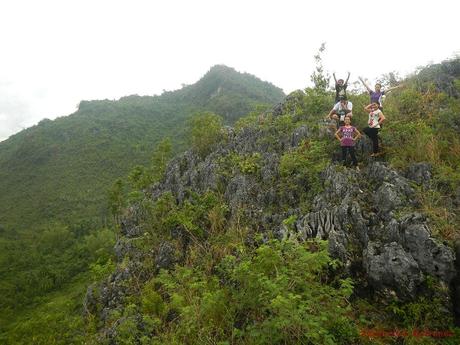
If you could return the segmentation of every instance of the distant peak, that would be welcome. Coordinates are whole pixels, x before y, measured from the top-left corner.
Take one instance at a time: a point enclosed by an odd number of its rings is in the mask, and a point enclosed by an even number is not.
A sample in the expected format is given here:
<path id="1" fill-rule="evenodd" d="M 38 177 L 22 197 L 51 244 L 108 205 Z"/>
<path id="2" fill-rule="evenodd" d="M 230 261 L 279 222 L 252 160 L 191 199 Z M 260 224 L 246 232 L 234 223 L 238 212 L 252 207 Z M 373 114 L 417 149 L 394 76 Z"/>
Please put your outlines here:
<path id="1" fill-rule="evenodd" d="M 226 66 L 227 65 L 220 64 L 216 64 L 218 65 L 215 65 L 210 68 L 210 72 L 217 71 L 231 71 L 236 72 L 236 70 L 234 68 Z"/>
<path id="2" fill-rule="evenodd" d="M 240 73 L 233 68 L 225 65 L 219 64 L 221 65 L 216 65 L 212 66 L 208 72 L 207 71 L 206 75 L 218 76 L 227 75 L 238 75 L 242 74 Z"/>

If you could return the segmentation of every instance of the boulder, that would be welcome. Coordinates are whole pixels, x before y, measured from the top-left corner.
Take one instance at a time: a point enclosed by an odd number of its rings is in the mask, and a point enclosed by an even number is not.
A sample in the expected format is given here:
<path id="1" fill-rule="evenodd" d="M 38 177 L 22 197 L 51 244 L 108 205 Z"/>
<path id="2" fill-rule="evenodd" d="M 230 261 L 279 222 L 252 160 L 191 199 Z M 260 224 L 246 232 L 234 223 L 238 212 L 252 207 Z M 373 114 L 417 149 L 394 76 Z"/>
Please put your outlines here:
<path id="1" fill-rule="evenodd" d="M 397 292 L 400 297 L 406 298 L 410 298 L 414 296 L 417 288 L 423 281 L 423 276 L 417 263 L 410 253 L 407 253 L 401 245 L 395 242 L 385 244 L 374 242 L 370 242 L 368 246 L 363 253 L 363 263 L 368 281 L 376 290 L 393 289 Z"/>

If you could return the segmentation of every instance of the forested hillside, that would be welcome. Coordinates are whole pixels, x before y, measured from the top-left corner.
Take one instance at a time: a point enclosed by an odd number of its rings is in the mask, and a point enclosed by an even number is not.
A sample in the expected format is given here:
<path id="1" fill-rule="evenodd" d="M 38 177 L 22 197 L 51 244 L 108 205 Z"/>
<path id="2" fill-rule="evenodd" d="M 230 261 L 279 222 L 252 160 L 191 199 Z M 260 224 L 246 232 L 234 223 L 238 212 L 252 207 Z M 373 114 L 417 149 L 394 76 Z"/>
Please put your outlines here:
<path id="1" fill-rule="evenodd" d="M 102 224 L 108 215 L 106 204 L 107 190 L 116 178 L 124 176 L 135 164 L 148 164 L 153 150 L 163 137 L 170 136 L 176 153 L 186 148 L 184 133 L 188 119 L 193 113 L 208 110 L 222 115 L 225 123 L 230 124 L 259 105 L 273 105 L 283 98 L 282 90 L 251 75 L 239 73 L 228 67 L 219 65 L 213 67 L 203 78 L 196 83 L 176 91 L 166 92 L 159 96 L 128 96 L 116 101 L 107 100 L 97 101 L 82 101 L 77 112 L 69 116 L 59 118 L 53 121 L 46 120 L 13 136 L 0 144 L 0 223 L 6 229 L 26 229 L 57 220 L 68 224 L 90 219 Z"/>
<path id="2" fill-rule="evenodd" d="M 411 344 L 458 344 L 460 337 L 459 318 L 458 243 L 460 192 L 460 141 L 457 134 L 460 115 L 459 74 L 435 72 L 436 79 L 425 79 L 432 71 L 460 65 L 459 59 L 432 66 L 405 80 L 403 86 L 387 96 L 385 103 L 386 122 L 381 133 L 385 152 L 374 158 L 369 138 L 363 137 L 356 145 L 361 169 L 346 167 L 338 160 L 340 148 L 334 136 L 335 125 L 323 120 L 331 106 L 332 96 L 325 83 L 289 94 L 281 105 L 262 113 L 254 113 L 238 121 L 234 129 L 206 128 L 200 120 L 194 123 L 195 144 L 168 164 L 160 181 L 145 188 L 120 212 L 120 236 L 115 247 L 116 269 L 107 277 L 89 287 L 84 302 L 87 330 L 86 341 L 92 344 Z M 363 108 L 369 101 L 369 94 L 355 94 L 350 97 L 354 105 L 353 123 L 361 129 L 368 121 Z M 205 137 L 210 145 L 200 145 Z"/>
<path id="3" fill-rule="evenodd" d="M 230 124 L 256 107 L 270 107 L 284 98 L 282 90 L 249 74 L 243 74 L 225 66 L 214 66 L 200 81 L 176 91 L 165 92 L 160 96 L 128 96 L 116 101 L 81 101 L 77 113 L 54 120 L 44 120 L 34 127 L 25 130 L 0 143 L 0 310 L 0 343 L 51 344 L 56 333 L 61 331 L 60 342 L 82 344 L 77 335 L 82 335 L 81 303 L 87 286 L 91 281 L 100 279 L 113 269 L 113 247 L 116 235 L 115 224 L 109 205 L 111 189 L 117 178 L 131 176 L 134 183 L 142 166 L 147 166 L 155 174 L 159 174 L 161 162 L 174 153 L 182 151 L 190 145 L 187 129 L 194 114 L 212 111 L 222 114 L 222 124 Z M 168 155 L 162 154 L 165 147 Z"/>
<path id="4" fill-rule="evenodd" d="M 425 67 L 404 80 L 382 80 L 383 84 L 401 83 L 401 87 L 388 94 L 384 104 L 386 120 L 381 134 L 384 154 L 371 158 L 371 142 L 365 135 L 357 144 L 360 171 L 339 163 L 340 147 L 333 134 L 336 125 L 324 119 L 333 104 L 333 95 L 320 65 L 311 78 L 316 86 L 293 92 L 275 107 L 261 107 L 227 127 L 228 120 L 211 112 L 201 111 L 185 123 L 178 140 L 164 140 L 150 150 L 151 160 L 133 161 L 119 179 L 108 184 L 109 207 L 115 224 L 105 227 L 79 221 L 66 226 L 56 223 L 32 233 L 19 233 L 7 227 L 1 230 L 1 344 L 286 344 L 458 344 L 460 337 L 460 285 L 458 274 L 460 211 L 460 99 L 460 58 Z M 195 100 L 193 111 L 206 105 L 217 114 L 216 104 L 234 104 L 230 97 L 218 101 L 225 89 L 202 81 L 197 84 L 160 96 Z M 361 130 L 367 123 L 367 114 L 363 109 L 370 99 L 367 93 L 350 94 L 354 106 L 353 124 Z M 115 102 L 83 102 L 78 113 L 109 104 L 135 103 L 145 98 L 135 96 Z M 172 143 L 182 140 L 190 144 L 187 150 L 169 161 Z M 194 88 L 207 97 L 191 97 L 189 93 Z M 91 123 L 97 123 L 96 113 L 88 113 Z"/>

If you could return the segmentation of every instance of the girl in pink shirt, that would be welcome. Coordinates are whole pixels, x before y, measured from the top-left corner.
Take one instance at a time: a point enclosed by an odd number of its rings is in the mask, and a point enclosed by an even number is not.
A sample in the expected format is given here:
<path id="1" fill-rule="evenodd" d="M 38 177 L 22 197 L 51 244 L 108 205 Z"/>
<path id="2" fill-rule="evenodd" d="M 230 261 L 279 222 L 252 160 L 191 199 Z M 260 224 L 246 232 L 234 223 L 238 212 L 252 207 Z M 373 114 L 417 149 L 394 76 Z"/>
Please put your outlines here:
<path id="1" fill-rule="evenodd" d="M 361 137 L 361 133 L 353 126 L 351 126 L 351 120 L 350 116 L 345 116 L 344 121 L 344 126 L 342 126 L 336 131 L 335 136 L 340 142 L 342 150 L 342 159 L 345 166 L 347 153 L 348 151 L 352 160 L 353 166 L 357 167 L 358 163 L 356 157 L 354 147 L 355 141 Z"/>

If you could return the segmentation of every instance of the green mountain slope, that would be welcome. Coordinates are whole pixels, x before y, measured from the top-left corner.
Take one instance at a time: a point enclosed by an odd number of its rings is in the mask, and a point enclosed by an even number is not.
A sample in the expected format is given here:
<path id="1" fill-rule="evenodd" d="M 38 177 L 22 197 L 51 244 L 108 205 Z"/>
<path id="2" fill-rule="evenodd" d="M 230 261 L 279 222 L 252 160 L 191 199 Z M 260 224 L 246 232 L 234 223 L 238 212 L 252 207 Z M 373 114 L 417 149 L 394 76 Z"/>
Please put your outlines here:
<path id="1" fill-rule="evenodd" d="M 460 250 L 459 235 L 460 215 L 460 144 L 457 127 L 460 111 L 460 101 L 453 92 L 451 97 L 432 80 L 424 80 L 423 75 L 405 79 L 403 87 L 391 93 L 385 101 L 386 122 L 380 133 L 385 150 L 377 157 L 371 156 L 373 143 L 365 136 L 355 144 L 360 169 L 344 166 L 340 160 L 340 143 L 334 138 L 335 124 L 324 123 L 324 115 L 330 108 L 333 95 L 320 85 L 290 94 L 279 107 L 243 119 L 220 140 L 216 137 L 215 148 L 203 156 L 198 145 L 171 160 L 161 181 L 143 190 L 144 194 L 120 214 L 122 220 L 116 250 L 116 270 L 98 284 L 93 284 L 85 298 L 87 325 L 91 330 L 85 339 L 88 344 L 202 344 L 254 344 L 458 344 L 460 337 L 460 284 L 458 263 Z M 354 107 L 353 124 L 361 129 L 367 125 L 363 106 L 369 101 L 369 94 L 349 94 Z M 209 132 L 209 126 L 203 126 L 194 133 L 203 136 Z M 453 75 L 452 84 L 458 92 L 458 78 Z M 393 330 L 401 335 L 397 340 Z"/>
<path id="2" fill-rule="evenodd" d="M 359 142 L 359 159 L 362 169 L 358 172 L 337 165 L 324 169 L 340 153 L 338 145 L 324 126 L 323 117 L 330 107 L 334 95 L 324 90 L 310 89 L 292 94 L 279 106 L 261 116 L 254 113 L 238 122 L 233 130 L 223 131 L 213 150 L 204 158 L 191 151 L 173 160 L 161 184 L 150 188 L 123 211 L 124 221 L 121 232 L 78 224 L 67 228 L 55 225 L 46 230 L 23 233 L 5 231 L 0 238 L 0 335 L 0 344 L 100 344 L 107 340 L 120 344 L 202 343 L 202 338 L 214 343 L 248 344 L 299 343 L 366 344 L 376 342 L 367 336 L 380 330 L 399 330 L 410 333 L 420 330 L 460 333 L 460 328 L 453 328 L 450 298 L 446 298 L 446 287 L 427 276 L 419 294 L 411 301 L 396 300 L 392 293 L 380 295 L 367 288 L 366 269 L 361 263 L 362 247 L 354 237 L 361 228 L 379 241 L 397 224 L 405 228 L 407 219 L 423 222 L 412 224 L 423 234 L 425 215 L 434 238 L 426 243 L 443 242 L 450 247 L 453 239 L 458 238 L 460 197 L 460 142 L 458 138 L 460 100 L 431 79 L 421 80 L 434 65 L 405 82 L 406 86 L 391 93 L 385 101 L 385 113 L 388 119 L 381 134 L 387 153 L 376 160 L 367 157 L 372 146 L 365 136 Z M 345 248 L 353 261 L 351 275 L 342 262 L 328 255 L 324 242 L 287 242 L 267 241 L 285 234 L 295 237 L 311 215 L 333 212 L 331 219 L 338 219 L 336 212 L 347 209 L 344 222 L 335 223 L 343 235 L 330 239 L 329 246 L 346 237 L 354 240 Z M 166 99 L 194 100 L 193 109 L 209 108 L 227 88 L 200 86 L 195 85 L 205 96 L 201 98 L 188 95 L 193 86 L 158 97 L 167 103 Z M 350 94 L 356 109 L 353 122 L 360 129 L 365 126 L 367 116 L 361 108 L 368 100 L 368 94 Z M 136 96 L 113 102 L 83 102 L 78 113 L 93 107 L 145 99 Z M 446 73 L 450 85 L 460 92 L 458 74 Z M 384 269 L 397 268 L 397 259 L 378 265 Z M 348 192 L 354 193 L 353 208 L 345 205 Z M 398 201 L 407 199 L 406 190 L 412 191 L 410 206 Z M 403 343 L 420 343 L 420 337 L 405 338 Z M 403 279 L 418 277 L 407 270 L 402 272 Z M 382 181 L 396 185 L 375 190 Z M 425 344 L 438 344 L 438 339 L 423 338 Z M 84 285 L 92 283 L 82 304 Z M 197 133 L 210 134 L 209 123 Z M 111 257 L 115 232 L 119 240 Z M 449 337 L 445 343 L 458 343 L 458 338 Z M 407 217 L 413 210 L 424 216 Z M 47 159 L 46 151 L 41 154 L 36 160 Z M 91 120 L 95 122 L 100 112 L 95 111 Z M 458 60 L 449 62 L 458 67 Z M 431 261 L 422 261 L 421 268 Z"/>
<path id="3" fill-rule="evenodd" d="M 106 190 L 117 177 L 123 176 L 135 165 L 148 163 L 151 154 L 157 143 L 165 136 L 172 137 L 177 151 L 186 147 L 183 138 L 187 120 L 194 112 L 206 110 L 215 112 L 223 116 L 226 123 L 231 124 L 259 104 L 273 104 L 281 100 L 284 95 L 282 90 L 249 74 L 241 74 L 228 66 L 215 66 L 197 83 L 172 92 L 166 92 L 160 96 L 129 96 L 116 101 L 82 101 L 77 112 L 69 116 L 59 118 L 53 121 L 46 120 L 13 136 L 0 144 L 0 223 L 9 228 L 22 229 L 44 224 L 53 219 L 70 223 L 92 217 L 100 221 L 106 216 Z"/>

